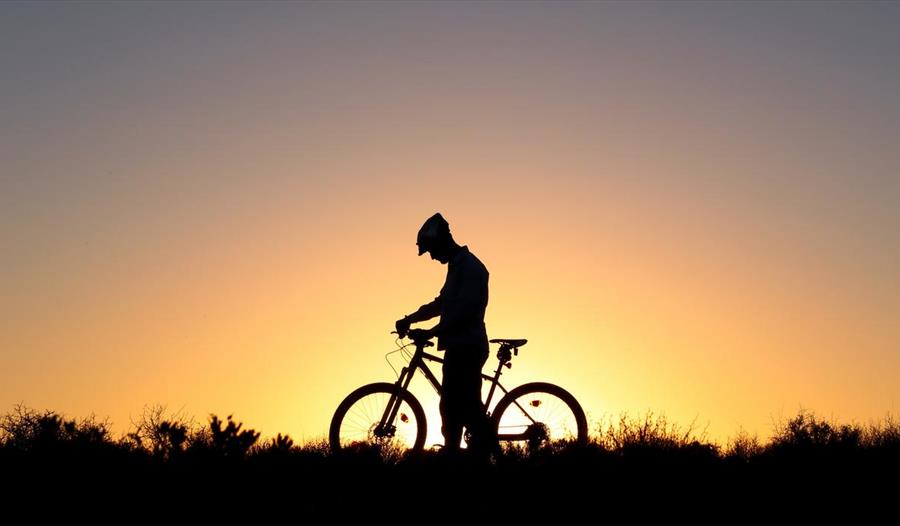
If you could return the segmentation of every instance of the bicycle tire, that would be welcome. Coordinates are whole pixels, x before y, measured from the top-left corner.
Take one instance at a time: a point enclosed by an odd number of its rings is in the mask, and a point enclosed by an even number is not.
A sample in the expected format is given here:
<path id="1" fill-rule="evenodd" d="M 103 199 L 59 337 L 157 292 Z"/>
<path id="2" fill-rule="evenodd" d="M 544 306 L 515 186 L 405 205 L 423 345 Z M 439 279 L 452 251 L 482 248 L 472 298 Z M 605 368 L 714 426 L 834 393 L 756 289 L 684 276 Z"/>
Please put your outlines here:
<path id="1" fill-rule="evenodd" d="M 366 446 L 375 446 L 382 447 L 389 443 L 395 452 L 422 451 L 426 439 L 427 424 L 424 410 L 418 400 L 408 390 L 401 390 L 400 395 L 402 402 L 406 404 L 415 421 L 409 422 L 409 415 L 402 404 L 398 412 L 399 428 L 391 437 L 376 437 L 374 431 L 380 421 L 390 398 L 398 387 L 394 384 L 381 382 L 364 385 L 351 393 L 341 402 L 334 414 L 329 428 L 329 442 L 332 452 L 337 454 L 351 447 Z"/>
<path id="2" fill-rule="evenodd" d="M 511 436 L 519 434 L 525 435 L 520 441 L 526 442 L 530 450 L 557 440 L 565 440 L 580 445 L 586 445 L 588 438 L 587 421 L 584 411 L 574 396 L 564 389 L 556 385 L 543 382 L 533 382 L 516 387 L 506 394 L 498 403 L 492 415 L 492 425 L 496 434 L 503 435 Z M 530 417 L 525 416 L 524 410 Z"/>

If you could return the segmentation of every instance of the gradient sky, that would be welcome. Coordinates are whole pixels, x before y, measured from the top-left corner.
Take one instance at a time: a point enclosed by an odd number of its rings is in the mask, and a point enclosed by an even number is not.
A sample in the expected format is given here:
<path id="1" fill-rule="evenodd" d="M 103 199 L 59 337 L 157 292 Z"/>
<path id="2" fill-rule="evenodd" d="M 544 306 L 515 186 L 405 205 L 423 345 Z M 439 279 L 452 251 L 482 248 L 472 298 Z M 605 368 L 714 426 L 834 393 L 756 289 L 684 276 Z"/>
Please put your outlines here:
<path id="1" fill-rule="evenodd" d="M 383 355 L 393 348 L 393 321 L 437 295 L 447 268 L 416 254 L 415 235 L 422 221 L 437 210 L 445 214 L 458 241 L 469 246 L 491 271 L 488 335 L 529 339 L 506 378 L 511 386 L 533 380 L 555 381 L 578 396 L 593 422 L 653 410 L 722 442 L 742 429 L 767 439 L 775 423 L 805 407 L 824 417 L 864 423 L 898 411 L 900 362 L 900 4 L 884 3 L 571 3 L 85 4 L 69 2 L 0 5 L 0 413 L 20 403 L 77 416 L 109 416 L 116 431 L 126 431 L 145 405 L 162 404 L 198 419 L 229 414 L 269 436 L 287 432 L 297 439 L 321 438 L 342 396 L 363 383 L 393 379 Z M 435 405 L 429 410 L 434 437 L 439 437 Z"/>

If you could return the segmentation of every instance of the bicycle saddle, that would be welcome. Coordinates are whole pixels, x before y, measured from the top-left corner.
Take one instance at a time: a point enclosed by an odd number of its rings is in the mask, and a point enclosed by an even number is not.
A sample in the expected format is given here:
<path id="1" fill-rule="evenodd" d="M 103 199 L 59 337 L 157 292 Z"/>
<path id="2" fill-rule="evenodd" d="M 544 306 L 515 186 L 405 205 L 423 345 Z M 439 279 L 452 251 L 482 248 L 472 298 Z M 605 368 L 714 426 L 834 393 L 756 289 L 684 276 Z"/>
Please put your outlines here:
<path id="1" fill-rule="evenodd" d="M 502 345 L 511 347 L 516 348 L 523 346 L 527 343 L 527 339 L 492 339 L 488 341 L 491 343 L 498 343 Z"/>

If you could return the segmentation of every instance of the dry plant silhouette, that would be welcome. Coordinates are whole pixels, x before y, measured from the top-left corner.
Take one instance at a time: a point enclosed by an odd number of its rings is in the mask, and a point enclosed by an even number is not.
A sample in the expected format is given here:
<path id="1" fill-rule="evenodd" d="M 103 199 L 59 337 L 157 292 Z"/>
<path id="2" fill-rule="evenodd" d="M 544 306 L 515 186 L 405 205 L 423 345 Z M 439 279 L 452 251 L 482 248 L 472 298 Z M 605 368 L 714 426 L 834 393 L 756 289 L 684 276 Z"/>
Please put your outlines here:
<path id="1" fill-rule="evenodd" d="M 448 459 L 432 451 L 406 455 L 365 445 L 334 455 L 325 439 L 299 444 L 282 434 L 260 442 L 261 434 L 228 416 L 223 420 L 212 414 L 204 424 L 179 413 L 169 415 L 163 406 L 148 407 L 127 432 L 115 438 L 108 422 L 92 415 L 84 419 L 69 418 L 49 410 L 38 411 L 19 404 L 0 419 L 0 465 L 6 485 L 14 489 L 37 488 L 48 495 L 85 491 L 87 487 L 126 499 L 159 492 L 188 496 L 210 491 L 222 498 L 280 498 L 304 502 L 313 509 L 327 509 L 348 499 L 373 504 L 402 488 L 407 495 L 423 495 L 429 491 L 453 491 L 456 474 L 479 472 L 476 488 L 514 487 L 565 500 L 573 495 L 629 495 L 634 498 L 681 494 L 689 489 L 710 496 L 731 493 L 733 498 L 750 488 L 785 494 L 807 491 L 831 492 L 844 489 L 860 491 L 860 484 L 888 490 L 890 483 L 879 485 L 876 481 L 891 480 L 900 464 L 900 424 L 892 416 L 868 425 L 831 423 L 806 410 L 779 424 L 768 442 L 742 432 L 724 445 L 711 442 L 691 425 L 683 428 L 652 412 L 637 418 L 626 415 L 594 429 L 587 446 L 558 441 L 540 449 L 506 446 L 493 465 Z M 430 501 L 405 504 L 414 507 Z"/>

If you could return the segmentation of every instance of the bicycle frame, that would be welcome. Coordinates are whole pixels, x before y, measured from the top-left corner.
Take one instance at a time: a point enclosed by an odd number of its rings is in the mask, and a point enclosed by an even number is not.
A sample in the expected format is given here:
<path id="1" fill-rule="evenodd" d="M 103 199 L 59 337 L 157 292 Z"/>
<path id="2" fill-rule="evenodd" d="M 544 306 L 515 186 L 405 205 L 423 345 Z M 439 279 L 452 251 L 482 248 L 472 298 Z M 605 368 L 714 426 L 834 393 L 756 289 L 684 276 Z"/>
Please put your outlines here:
<path id="1" fill-rule="evenodd" d="M 408 366 L 403 367 L 394 385 L 395 389 L 387 406 L 378 427 L 383 431 L 393 428 L 392 424 L 397 416 L 401 403 L 400 392 L 407 391 L 416 371 L 420 370 L 438 394 L 442 396 L 442 387 L 440 382 L 425 362 L 428 361 L 443 364 L 444 360 L 438 356 L 425 352 L 424 348 L 431 343 L 424 341 L 415 343 L 416 350 Z M 482 379 L 490 382 L 490 388 L 487 396 L 482 405 L 486 415 L 490 416 L 488 409 L 497 387 L 505 395 L 509 392 L 499 381 L 503 366 L 509 363 L 500 361 L 493 376 L 481 374 Z M 527 433 L 511 434 L 498 434 L 496 439 L 504 441 L 527 440 Z M 513 402 L 532 423 L 537 423 L 528 412 L 517 402 Z"/>

